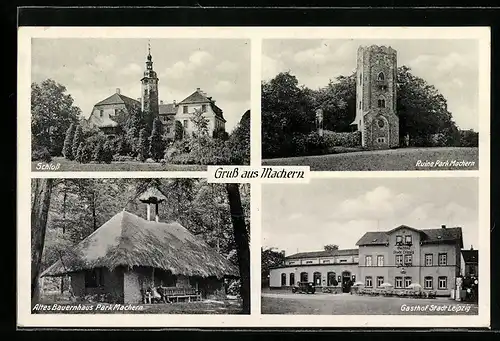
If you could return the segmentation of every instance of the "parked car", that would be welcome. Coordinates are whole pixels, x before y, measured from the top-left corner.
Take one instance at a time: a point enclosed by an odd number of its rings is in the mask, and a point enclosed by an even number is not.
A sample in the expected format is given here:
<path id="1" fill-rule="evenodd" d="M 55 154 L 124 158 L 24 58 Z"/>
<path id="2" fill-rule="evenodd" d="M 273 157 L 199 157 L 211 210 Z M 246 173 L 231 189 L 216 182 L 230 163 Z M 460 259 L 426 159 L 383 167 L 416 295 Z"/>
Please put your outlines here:
<path id="1" fill-rule="evenodd" d="M 299 293 L 314 294 L 316 289 L 315 290 L 315 286 L 310 282 L 298 282 L 296 286 L 295 284 L 292 288 L 292 293 Z"/>

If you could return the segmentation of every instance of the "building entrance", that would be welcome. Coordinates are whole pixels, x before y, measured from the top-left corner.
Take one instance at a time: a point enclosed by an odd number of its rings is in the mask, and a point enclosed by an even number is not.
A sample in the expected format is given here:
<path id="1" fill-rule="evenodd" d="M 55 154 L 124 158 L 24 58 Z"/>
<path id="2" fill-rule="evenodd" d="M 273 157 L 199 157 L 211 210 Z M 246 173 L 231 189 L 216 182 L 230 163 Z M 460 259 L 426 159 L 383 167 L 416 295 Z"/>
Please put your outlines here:
<path id="1" fill-rule="evenodd" d="M 342 291 L 345 293 L 349 293 L 351 288 L 352 283 L 351 282 L 351 273 L 347 271 L 343 271 L 345 272 L 342 272 Z"/>

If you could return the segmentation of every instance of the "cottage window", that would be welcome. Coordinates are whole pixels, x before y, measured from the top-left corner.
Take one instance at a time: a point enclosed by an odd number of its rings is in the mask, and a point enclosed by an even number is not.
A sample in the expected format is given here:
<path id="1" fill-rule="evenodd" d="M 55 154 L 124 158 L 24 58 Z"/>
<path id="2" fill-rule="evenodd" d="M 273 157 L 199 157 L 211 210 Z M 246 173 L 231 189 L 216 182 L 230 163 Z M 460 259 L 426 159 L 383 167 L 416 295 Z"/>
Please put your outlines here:
<path id="1" fill-rule="evenodd" d="M 405 266 L 411 266 L 412 264 L 412 256 L 411 254 L 408 254 L 404 255 L 404 262 Z"/>
<path id="2" fill-rule="evenodd" d="M 94 269 L 86 271 L 85 274 L 85 287 L 88 288 L 94 288 L 99 287 L 104 285 L 102 270 L 101 268 L 94 268 Z"/>
<path id="3" fill-rule="evenodd" d="M 186 114 L 188 113 L 188 106 L 183 106 L 183 113 Z"/>
<path id="4" fill-rule="evenodd" d="M 427 276 L 426 278 L 425 276 L 424 283 L 424 289 L 433 289 L 433 277 Z"/>
<path id="5" fill-rule="evenodd" d="M 365 256 L 365 266 L 372 266 L 372 256 Z"/>
<path id="6" fill-rule="evenodd" d="M 396 238 L 396 245 L 401 245 L 403 240 L 402 236 L 401 235 L 397 235 Z"/>
<path id="7" fill-rule="evenodd" d="M 186 130 L 188 127 L 188 121 L 187 120 L 183 120 L 183 126 Z"/>
<path id="8" fill-rule="evenodd" d="M 384 282 L 384 277 L 382 276 L 378 276 L 377 279 L 377 287 L 380 287 Z"/>
<path id="9" fill-rule="evenodd" d="M 447 264 L 447 254 L 445 253 L 440 253 L 439 256 L 439 265 L 442 266 L 446 266 Z"/>
<path id="10" fill-rule="evenodd" d="M 383 72 L 380 72 L 378 75 L 377 79 L 380 81 L 384 81 L 385 80 L 385 76 Z"/>
<path id="11" fill-rule="evenodd" d="M 396 265 L 400 266 L 401 264 L 402 266 L 403 260 L 403 256 L 401 255 L 396 255 L 395 257 Z"/>
<path id="12" fill-rule="evenodd" d="M 412 245 L 412 236 L 410 235 L 406 235 L 405 238 L 405 244 L 410 245 Z"/>
<path id="13" fill-rule="evenodd" d="M 290 273 L 289 277 L 289 281 L 291 282 L 289 282 L 291 286 L 294 285 L 295 282 L 294 273 Z"/>
<path id="14" fill-rule="evenodd" d="M 402 288 L 403 286 L 403 278 L 401 277 L 395 277 L 395 288 Z"/>
<path id="15" fill-rule="evenodd" d="M 384 266 L 384 256 L 382 255 L 378 255 L 377 258 L 377 266 Z"/>
<path id="16" fill-rule="evenodd" d="M 283 273 L 281 275 L 281 286 L 286 286 L 286 275 L 287 274 Z"/>
<path id="17" fill-rule="evenodd" d="M 445 276 L 441 276 L 439 277 L 438 278 L 438 289 L 443 290 L 447 289 L 447 277 Z"/>
<path id="18" fill-rule="evenodd" d="M 366 278 L 365 276 L 365 286 L 369 288 L 371 288 L 373 285 L 372 281 L 372 277 L 371 276 L 367 276 Z"/>
<path id="19" fill-rule="evenodd" d="M 206 112 L 207 111 L 207 107 L 206 104 L 203 104 L 201 110 L 203 111 L 201 112 Z"/>
<path id="20" fill-rule="evenodd" d="M 426 254 L 425 257 L 425 265 L 428 266 L 432 266 L 433 264 L 433 255 L 431 254 Z"/>
<path id="21" fill-rule="evenodd" d="M 412 277 L 405 277 L 404 280 L 404 287 L 407 288 L 412 282 Z"/>

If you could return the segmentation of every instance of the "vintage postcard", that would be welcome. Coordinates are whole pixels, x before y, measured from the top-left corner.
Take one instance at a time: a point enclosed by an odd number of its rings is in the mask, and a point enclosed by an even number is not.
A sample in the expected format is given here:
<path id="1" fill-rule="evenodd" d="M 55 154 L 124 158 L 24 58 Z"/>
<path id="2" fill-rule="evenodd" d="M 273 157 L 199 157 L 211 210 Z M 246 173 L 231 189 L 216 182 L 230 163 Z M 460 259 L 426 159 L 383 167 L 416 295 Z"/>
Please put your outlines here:
<path id="1" fill-rule="evenodd" d="M 490 327 L 489 219 L 490 119 L 490 30 L 482 27 L 20 27 L 18 35 L 18 188 L 17 192 L 18 272 L 18 327 L 273 328 Z"/>

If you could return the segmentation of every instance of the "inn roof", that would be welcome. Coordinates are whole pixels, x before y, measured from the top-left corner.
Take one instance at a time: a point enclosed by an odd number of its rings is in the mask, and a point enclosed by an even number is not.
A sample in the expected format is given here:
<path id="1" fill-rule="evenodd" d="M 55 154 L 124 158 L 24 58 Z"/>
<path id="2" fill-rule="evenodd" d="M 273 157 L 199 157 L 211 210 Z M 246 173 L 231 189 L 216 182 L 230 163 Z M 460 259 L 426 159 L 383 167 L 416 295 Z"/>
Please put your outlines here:
<path id="1" fill-rule="evenodd" d="M 285 257 L 285 259 L 289 259 L 312 258 L 329 257 L 336 256 L 341 256 L 358 255 L 360 250 L 356 249 L 342 249 L 340 250 L 328 251 L 324 250 L 320 251 L 304 252 L 293 254 L 289 256 Z"/>
<path id="2" fill-rule="evenodd" d="M 389 236 L 401 228 L 407 228 L 415 231 L 421 235 L 421 240 L 422 244 L 446 243 L 453 242 L 458 242 L 461 248 L 463 247 L 462 230 L 460 227 L 448 228 L 424 229 L 420 230 L 404 225 L 400 226 L 387 232 L 367 232 L 359 239 L 356 245 L 360 246 L 371 245 L 384 245 L 389 243 Z"/>

